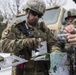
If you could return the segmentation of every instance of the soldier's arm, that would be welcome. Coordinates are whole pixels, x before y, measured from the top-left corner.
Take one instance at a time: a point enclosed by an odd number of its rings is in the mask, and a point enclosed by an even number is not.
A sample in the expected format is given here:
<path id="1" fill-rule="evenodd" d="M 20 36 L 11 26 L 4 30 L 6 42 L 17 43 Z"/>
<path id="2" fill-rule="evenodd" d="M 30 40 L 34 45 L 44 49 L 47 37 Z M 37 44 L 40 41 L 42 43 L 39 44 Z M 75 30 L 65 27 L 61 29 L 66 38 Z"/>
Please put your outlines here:
<path id="1" fill-rule="evenodd" d="M 37 42 L 39 41 L 34 38 L 31 38 L 19 39 L 16 37 L 15 30 L 14 31 L 12 26 L 10 26 L 8 27 L 3 31 L 1 40 L 0 41 L 0 49 L 4 52 L 12 52 L 10 53 L 15 52 L 13 53 L 17 52 L 22 49 L 27 47 L 28 48 L 33 48 L 37 46 L 39 42 Z"/>
<path id="2" fill-rule="evenodd" d="M 56 52 L 54 51 L 59 52 L 61 52 L 62 48 L 61 50 L 62 46 L 61 48 L 62 44 L 63 43 L 58 42 L 54 36 L 54 35 L 49 28 L 46 27 L 44 22 L 40 23 L 43 24 L 39 26 L 41 26 L 41 30 L 45 33 L 46 33 L 47 40 L 46 38 L 47 42 L 48 46 L 47 44 L 48 48 L 48 51 L 51 52 Z M 44 38 L 43 36 L 44 40 L 46 39 Z"/>
<path id="3" fill-rule="evenodd" d="M 61 52 L 62 50 L 62 43 L 57 41 L 55 37 L 54 38 L 54 34 L 49 30 L 51 29 L 47 29 L 46 33 L 47 31 L 47 37 L 49 48 L 50 52 Z"/>

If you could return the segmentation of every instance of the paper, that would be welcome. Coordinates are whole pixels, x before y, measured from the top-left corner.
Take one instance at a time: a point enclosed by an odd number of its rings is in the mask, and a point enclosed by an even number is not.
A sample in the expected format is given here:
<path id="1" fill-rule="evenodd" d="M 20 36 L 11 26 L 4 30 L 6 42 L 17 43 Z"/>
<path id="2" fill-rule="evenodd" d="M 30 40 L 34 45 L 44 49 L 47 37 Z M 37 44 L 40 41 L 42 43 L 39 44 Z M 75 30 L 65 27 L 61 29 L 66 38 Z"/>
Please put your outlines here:
<path id="1" fill-rule="evenodd" d="M 12 67 L 9 67 L 5 68 L 0 68 L 0 75 L 11 75 L 12 73 Z M 10 53 L 0 53 L 0 54 L 2 57 L 6 57 L 10 56 Z"/>
<path id="2" fill-rule="evenodd" d="M 32 57 L 43 54 L 47 53 L 47 43 L 47 42 L 45 41 L 41 42 L 42 47 L 41 45 L 41 48 L 39 45 L 37 49 L 38 51 L 39 52 L 35 52 L 33 49 L 32 53 Z"/>
<path id="3" fill-rule="evenodd" d="M 0 63 L 0 67 L 3 68 L 10 67 L 11 66 L 15 66 L 22 63 L 27 62 L 28 62 L 28 61 L 24 59 L 14 55 L 10 55 L 12 56 L 5 57 L 3 62 L 2 60 Z"/>

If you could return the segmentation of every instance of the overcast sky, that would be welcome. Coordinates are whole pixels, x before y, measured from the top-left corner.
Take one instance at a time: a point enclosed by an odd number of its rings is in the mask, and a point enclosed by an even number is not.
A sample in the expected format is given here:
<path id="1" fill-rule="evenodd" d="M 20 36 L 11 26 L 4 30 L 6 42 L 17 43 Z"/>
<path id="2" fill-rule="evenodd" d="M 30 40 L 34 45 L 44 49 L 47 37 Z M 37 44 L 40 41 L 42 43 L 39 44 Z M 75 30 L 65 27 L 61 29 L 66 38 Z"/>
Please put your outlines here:
<path id="1" fill-rule="evenodd" d="M 68 10 L 72 8 L 75 8 L 76 10 L 76 4 L 71 0 L 66 0 L 66 4 L 62 6 L 64 7 L 64 8 Z M 47 4 L 47 0 L 44 0 L 46 4 Z M 48 1 L 49 1 L 50 0 L 48 0 Z"/>
<path id="2" fill-rule="evenodd" d="M 62 6 L 63 7 L 67 10 L 74 8 L 76 9 L 76 4 L 72 1 L 74 0 L 60 0 L 62 1 L 67 1 L 65 2 L 67 3 Z M 47 7 L 49 4 L 48 5 L 47 0 L 42 0 L 45 1 Z M 48 0 L 49 3 L 51 1 L 49 0 Z M 25 0 L 23 1 L 27 1 L 29 0 Z M 23 3 L 24 5 L 24 2 Z M 59 1 L 59 0 L 58 0 L 58 1 Z"/>
<path id="3" fill-rule="evenodd" d="M 76 10 L 76 4 L 71 0 L 67 0 L 66 4 L 62 7 L 66 8 L 68 11 L 68 9 L 75 8 Z"/>

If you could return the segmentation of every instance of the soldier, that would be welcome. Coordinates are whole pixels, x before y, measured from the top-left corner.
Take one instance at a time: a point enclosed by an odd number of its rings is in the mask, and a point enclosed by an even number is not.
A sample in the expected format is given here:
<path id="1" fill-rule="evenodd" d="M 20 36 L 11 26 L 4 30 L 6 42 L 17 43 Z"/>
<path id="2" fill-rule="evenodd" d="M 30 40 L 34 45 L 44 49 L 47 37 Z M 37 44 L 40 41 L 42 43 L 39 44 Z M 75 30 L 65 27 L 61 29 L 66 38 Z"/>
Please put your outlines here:
<path id="1" fill-rule="evenodd" d="M 64 13 L 64 17 L 66 22 L 66 24 L 62 29 L 62 31 L 61 29 L 59 33 L 64 33 L 65 32 L 66 34 L 66 31 L 70 31 L 69 32 L 73 30 L 70 30 L 76 26 L 76 10 L 75 9 L 71 9 L 69 10 Z M 70 25 L 70 26 L 69 27 L 69 25 Z M 64 29 L 65 29 L 65 30 L 64 31 Z M 68 34 L 67 33 L 67 35 L 68 35 Z M 68 39 L 68 41 L 69 41 L 69 40 Z"/>
<path id="2" fill-rule="evenodd" d="M 67 24 L 65 28 L 64 29 L 64 33 L 68 34 L 67 35 L 67 40 L 69 44 L 70 42 L 70 45 L 65 46 L 67 47 L 70 49 L 70 54 L 71 52 L 70 57 L 70 75 L 74 75 L 75 74 L 75 70 L 76 70 L 74 66 L 76 65 L 74 64 L 76 61 L 75 56 L 76 56 L 75 52 L 76 54 L 75 50 L 76 44 L 76 38 L 75 40 L 76 36 L 76 33 L 75 35 L 76 31 L 75 29 L 76 25 L 76 10 L 74 9 L 72 9 L 68 11 L 65 13 L 65 19 Z M 70 47 L 70 46 L 71 46 L 72 47 Z M 69 47 L 68 47 L 68 46 L 69 46 Z"/>
<path id="3" fill-rule="evenodd" d="M 76 10 L 74 9 L 70 9 L 70 10 L 66 12 L 65 17 L 65 18 L 67 25 L 64 29 L 64 32 L 69 35 L 67 36 L 68 42 L 70 42 L 74 47 L 76 45 L 75 40 L 76 35 L 75 34 L 71 34 L 71 32 L 75 33 L 76 31 L 76 30 L 73 29 L 76 27 Z"/>
<path id="4" fill-rule="evenodd" d="M 66 11 L 64 15 L 65 20 L 67 24 L 68 25 L 72 23 L 73 23 L 73 22 L 76 18 L 76 10 L 75 9 L 71 9 L 67 11 Z"/>
<path id="5" fill-rule="evenodd" d="M 46 7 L 45 3 L 41 0 L 29 0 L 25 3 L 27 4 L 22 7 L 24 7 L 24 11 L 26 11 L 26 20 L 21 22 L 15 22 L 14 24 L 10 25 L 8 25 L 6 29 L 3 31 L 2 36 L 0 43 L 0 47 L 2 52 L 8 52 L 13 53 L 17 55 L 24 55 L 24 58 L 29 60 L 31 57 L 31 52 L 32 50 L 36 50 L 37 47 L 42 45 L 40 43 L 41 41 L 45 41 L 47 42 L 47 46 L 48 52 L 61 52 L 61 44 L 58 42 L 57 41 L 54 37 L 54 36 L 51 31 L 47 28 L 43 22 L 40 22 L 39 24 L 38 20 L 44 15 L 46 8 Z M 19 75 L 24 75 L 26 74 L 27 75 L 34 75 L 34 72 L 32 71 L 34 68 L 35 67 L 31 68 L 32 73 L 30 74 L 25 72 L 28 71 L 29 70 L 30 72 L 30 69 L 27 66 L 28 64 L 30 65 L 31 64 L 33 63 L 31 63 L 29 64 L 29 62 L 28 63 L 24 63 L 24 67 L 26 67 L 24 71 L 23 69 L 21 74 L 20 73 L 21 70 L 20 69 L 17 73 L 19 72 Z M 40 38 L 40 40 L 37 39 Z M 21 67 L 23 66 L 22 64 Z M 41 75 L 40 73 L 39 75 Z"/>
<path id="6" fill-rule="evenodd" d="M 57 39 L 60 40 L 61 42 L 63 42 L 64 45 L 66 46 L 64 48 L 63 50 L 64 50 L 64 52 L 67 52 L 68 55 L 68 62 L 67 63 L 69 66 L 68 67 L 69 68 L 70 75 L 75 74 L 73 73 L 73 62 L 74 60 L 73 60 L 74 59 L 74 53 L 73 53 L 74 51 L 73 51 L 73 46 L 72 45 L 74 41 L 71 40 L 69 40 L 73 38 L 72 36 L 70 39 L 69 38 L 70 36 L 69 37 L 70 33 L 68 33 L 69 30 L 71 32 L 72 30 L 71 30 L 71 27 L 70 24 L 72 24 L 73 25 L 72 28 L 75 27 L 76 24 L 76 10 L 75 9 L 71 9 L 69 10 L 64 13 L 64 17 L 66 22 L 66 25 L 60 30 L 59 35 L 63 36 L 63 37 Z M 65 33 L 67 33 L 65 34 Z M 66 39 L 66 38 L 68 38 Z M 74 30 L 74 29 L 73 29 Z M 63 35 L 64 35 L 64 36 Z M 69 43 L 70 42 L 70 43 Z"/>

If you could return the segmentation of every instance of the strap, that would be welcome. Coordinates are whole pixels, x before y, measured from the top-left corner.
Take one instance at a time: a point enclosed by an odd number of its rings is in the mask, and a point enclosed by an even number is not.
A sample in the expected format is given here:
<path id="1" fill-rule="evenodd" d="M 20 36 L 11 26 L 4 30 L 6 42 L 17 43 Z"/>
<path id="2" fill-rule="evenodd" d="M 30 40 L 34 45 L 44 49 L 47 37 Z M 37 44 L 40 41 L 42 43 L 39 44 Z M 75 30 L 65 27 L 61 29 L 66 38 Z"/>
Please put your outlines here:
<path id="1" fill-rule="evenodd" d="M 24 21 L 16 25 L 21 32 L 28 37 L 29 35 L 29 33 L 27 27 L 25 25 L 26 22 Z"/>
<path id="2" fill-rule="evenodd" d="M 28 37 L 29 37 L 29 33 L 27 27 L 25 25 L 26 22 L 24 21 L 16 25 L 21 32 Z M 32 51 L 27 49 L 29 48 L 26 49 L 30 56 L 31 56 L 31 54 L 30 51 Z M 22 50 L 24 50 L 23 48 Z M 20 53 L 21 53 L 21 52 L 20 51 Z"/>

